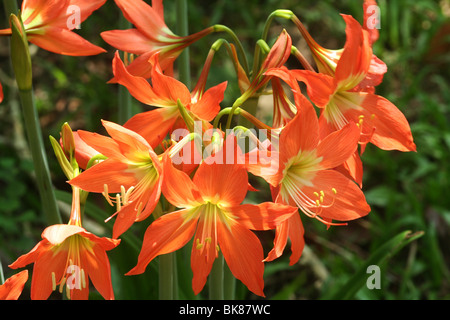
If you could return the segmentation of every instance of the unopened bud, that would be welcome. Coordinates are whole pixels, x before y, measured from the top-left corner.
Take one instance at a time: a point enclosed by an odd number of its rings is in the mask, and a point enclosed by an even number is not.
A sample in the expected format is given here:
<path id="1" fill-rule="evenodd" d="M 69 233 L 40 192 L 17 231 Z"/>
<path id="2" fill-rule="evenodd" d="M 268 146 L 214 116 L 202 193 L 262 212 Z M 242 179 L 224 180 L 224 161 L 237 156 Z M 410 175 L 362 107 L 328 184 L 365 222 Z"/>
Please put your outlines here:
<path id="1" fill-rule="evenodd" d="M 29 51 L 28 42 L 24 27 L 22 21 L 15 15 L 11 13 L 10 20 L 10 24 L 12 33 L 11 36 L 11 58 L 14 71 L 17 83 L 19 90 L 27 91 L 32 89 L 32 68 L 31 59 Z"/>
<path id="2" fill-rule="evenodd" d="M 75 142 L 72 130 L 68 123 L 64 123 L 61 129 L 61 137 L 62 147 L 66 155 L 70 162 L 72 164 L 75 160 Z"/>

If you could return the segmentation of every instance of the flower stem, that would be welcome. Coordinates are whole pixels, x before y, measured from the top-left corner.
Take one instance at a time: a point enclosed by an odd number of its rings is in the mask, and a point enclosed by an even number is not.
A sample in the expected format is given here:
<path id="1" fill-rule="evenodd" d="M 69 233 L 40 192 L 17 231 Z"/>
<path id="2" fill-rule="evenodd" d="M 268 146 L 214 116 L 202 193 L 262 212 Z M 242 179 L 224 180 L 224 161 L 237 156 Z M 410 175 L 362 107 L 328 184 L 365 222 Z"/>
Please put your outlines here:
<path id="1" fill-rule="evenodd" d="M 223 256 L 219 251 L 219 255 L 214 262 L 209 276 L 209 300 L 224 300 L 224 260 Z"/>
<path id="2" fill-rule="evenodd" d="M 124 124 L 132 115 L 132 97 L 127 88 L 121 85 L 118 89 L 118 120 L 120 124 Z M 120 29 L 126 29 L 131 27 L 131 23 L 121 14 L 120 16 L 119 25 Z M 128 53 L 124 52 L 122 58 L 123 60 Z"/>
<path id="3" fill-rule="evenodd" d="M 6 17 L 9 21 L 9 15 L 12 14 L 17 14 L 19 9 L 18 8 L 17 0 L 4 0 L 4 5 L 6 16 Z"/>
<path id="4" fill-rule="evenodd" d="M 58 206 L 57 205 L 56 198 L 52 184 L 50 174 L 41 131 L 32 89 L 30 90 L 19 90 L 19 94 L 22 106 L 24 122 L 34 165 L 34 169 L 42 203 L 44 213 L 49 224 L 54 224 L 61 223 L 61 219 Z"/>
<path id="5" fill-rule="evenodd" d="M 174 300 L 174 290 L 175 284 L 174 286 L 175 275 L 174 277 L 175 272 L 174 253 L 168 253 L 159 256 L 159 300 Z"/>
<path id="6" fill-rule="evenodd" d="M 187 36 L 189 32 L 188 21 L 188 13 L 187 0 L 176 0 L 177 22 L 176 31 L 179 36 Z M 186 47 L 177 59 L 178 63 L 179 71 L 179 78 L 190 90 L 191 84 L 190 59 L 189 47 Z"/>
<path id="7" fill-rule="evenodd" d="M 217 24 L 213 26 L 216 33 L 217 32 L 224 32 L 228 34 L 233 40 L 241 54 L 243 61 L 243 67 L 247 75 L 249 75 L 249 70 L 247 58 L 245 52 L 245 51 L 241 42 L 233 30 L 226 26 Z"/>
<path id="8" fill-rule="evenodd" d="M 0 260 L 0 285 L 4 284 L 5 280 L 3 270 L 1 259 Z"/>
<path id="9" fill-rule="evenodd" d="M 235 298 L 236 284 L 236 279 L 229 268 L 227 264 L 225 262 L 224 267 L 224 299 L 227 300 L 234 300 Z"/>

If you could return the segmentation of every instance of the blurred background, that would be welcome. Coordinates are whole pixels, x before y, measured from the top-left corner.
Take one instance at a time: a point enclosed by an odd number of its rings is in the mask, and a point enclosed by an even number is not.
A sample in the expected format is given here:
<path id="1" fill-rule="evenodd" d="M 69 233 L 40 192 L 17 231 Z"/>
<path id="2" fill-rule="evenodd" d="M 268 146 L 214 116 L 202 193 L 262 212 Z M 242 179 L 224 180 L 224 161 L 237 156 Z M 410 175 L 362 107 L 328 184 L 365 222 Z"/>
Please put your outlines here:
<path id="1" fill-rule="evenodd" d="M 388 65 L 388 71 L 376 92 L 393 102 L 409 120 L 417 148 L 417 153 L 387 152 L 368 145 L 362 159 L 365 167 L 363 190 L 372 209 L 369 215 L 344 227 L 333 227 L 327 230 L 320 222 L 304 217 L 306 249 L 298 264 L 289 267 L 289 247 L 283 257 L 265 266 L 265 292 L 267 299 L 450 299 L 450 289 L 450 0 L 408 0 L 386 1 L 378 1 L 381 14 L 380 36 L 374 47 L 374 53 Z M 67 217 L 70 211 L 70 189 L 53 153 L 48 139 L 49 135 L 58 138 L 61 125 L 68 121 L 73 130 L 81 129 L 103 133 L 100 119 L 117 121 L 117 102 L 118 86 L 105 83 L 112 77 L 111 64 L 115 49 L 107 45 L 99 36 L 100 32 L 120 28 L 120 11 L 111 0 L 83 23 L 79 33 L 92 42 L 105 48 L 109 52 L 96 56 L 75 58 L 57 55 L 31 45 L 35 96 L 48 157 L 62 213 Z M 21 255 L 30 251 L 40 239 L 40 234 L 46 226 L 33 176 L 33 167 L 22 122 L 20 106 L 10 69 L 8 39 L 3 36 L 0 40 L 0 79 L 6 96 L 0 107 L 0 257 L 6 278 L 16 273 L 7 266 Z M 275 9 L 289 9 L 296 14 L 319 44 L 328 49 L 341 49 L 345 42 L 345 24 L 339 13 L 351 14 L 361 23 L 363 15 L 362 1 L 264 0 L 231 1 L 221 0 L 188 1 L 190 34 L 214 24 L 223 24 L 234 30 L 244 45 L 250 61 L 267 17 Z M 157 299 L 156 266 L 149 267 L 144 275 L 128 277 L 122 276 L 135 265 L 142 235 L 151 220 L 134 225 L 120 246 L 109 254 L 116 299 Z M 113 212 L 101 196 L 89 195 L 85 228 L 99 236 L 110 236 L 112 223 L 106 224 L 102 222 Z M 208 81 L 212 85 L 228 79 L 229 83 L 224 103 L 227 107 L 237 97 L 238 89 L 234 84 L 235 74 L 226 51 L 222 50 L 215 57 Z M 191 72 L 195 83 L 210 47 L 216 38 L 227 36 L 215 34 L 190 46 Z M 272 41 L 284 27 L 293 39 L 293 44 L 309 58 L 309 53 L 297 29 L 289 21 L 275 20 L 270 33 Z M 189 299 L 207 298 L 207 288 L 197 297 L 190 289 L 191 276 L 189 268 L 179 268 L 180 298 Z M 369 289 L 366 284 L 369 274 L 365 268 L 373 262 L 380 267 L 381 289 Z M 176 30 L 175 0 L 164 0 L 166 23 L 172 30 Z M 390 240 L 406 230 L 421 236 L 397 248 Z M 268 187 L 255 178 L 251 178 L 260 191 L 249 200 L 260 201 L 269 195 Z M 237 282 L 237 299 L 258 299 Z M 266 250 L 270 250 L 273 233 L 259 234 Z M 9 27 L 4 10 L 0 7 L 0 28 Z M 133 100 L 134 113 L 145 109 L 141 104 Z M 20 298 L 28 300 L 30 280 Z M 189 249 L 177 259 L 182 267 Z M 289 66 L 296 66 L 294 61 L 288 60 Z M 93 291 L 92 298 L 100 297 Z"/>

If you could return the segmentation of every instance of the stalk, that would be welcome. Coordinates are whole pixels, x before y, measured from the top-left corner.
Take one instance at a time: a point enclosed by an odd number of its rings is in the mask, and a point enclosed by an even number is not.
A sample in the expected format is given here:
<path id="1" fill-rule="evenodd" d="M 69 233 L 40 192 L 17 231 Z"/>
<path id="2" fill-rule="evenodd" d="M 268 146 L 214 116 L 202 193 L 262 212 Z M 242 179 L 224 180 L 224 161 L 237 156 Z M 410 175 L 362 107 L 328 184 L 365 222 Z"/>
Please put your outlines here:
<path id="1" fill-rule="evenodd" d="M 188 15 L 187 0 L 177 0 L 176 3 L 177 26 L 176 27 L 177 34 L 180 36 L 186 36 L 189 34 L 188 21 Z M 179 77 L 180 81 L 184 83 L 190 90 L 191 86 L 191 81 L 190 58 L 189 47 L 186 47 L 183 51 L 178 58 Z"/>
<path id="2" fill-rule="evenodd" d="M 223 256 L 219 251 L 219 256 L 215 260 L 212 267 L 209 277 L 209 300 L 224 300 L 224 260 Z"/>
<path id="3" fill-rule="evenodd" d="M 33 161 L 37 184 L 40 194 L 43 211 L 47 221 L 49 225 L 61 223 L 61 219 L 55 196 L 54 189 L 52 184 L 44 145 L 33 93 L 32 89 L 28 90 L 19 90 L 19 96 L 21 101 L 24 121 Z"/>
<path id="4" fill-rule="evenodd" d="M 174 300 L 175 275 L 176 269 L 174 261 L 174 253 L 167 253 L 169 254 L 160 255 L 159 258 L 159 300 Z"/>
<path id="5" fill-rule="evenodd" d="M 124 124 L 132 115 L 132 97 L 131 95 L 125 86 L 120 85 L 118 90 L 118 120 L 120 124 Z M 126 29 L 131 27 L 131 23 L 121 14 L 119 24 L 121 29 Z M 125 58 L 126 52 L 122 53 L 122 60 L 126 60 Z"/>

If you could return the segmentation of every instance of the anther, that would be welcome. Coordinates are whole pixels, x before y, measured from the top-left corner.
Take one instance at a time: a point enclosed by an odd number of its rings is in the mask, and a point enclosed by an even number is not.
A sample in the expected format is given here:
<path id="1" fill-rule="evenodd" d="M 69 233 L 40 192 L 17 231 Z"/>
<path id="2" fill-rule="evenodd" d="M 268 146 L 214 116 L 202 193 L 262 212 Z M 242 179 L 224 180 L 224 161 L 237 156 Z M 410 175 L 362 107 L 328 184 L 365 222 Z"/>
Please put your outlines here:
<path id="1" fill-rule="evenodd" d="M 104 184 L 104 192 L 103 190 L 102 194 L 105 198 L 109 204 L 109 205 L 113 206 L 113 204 L 111 200 L 110 199 L 108 189 L 108 185 L 106 184 Z"/>
<path id="2" fill-rule="evenodd" d="M 196 241 L 196 249 L 200 250 L 201 249 L 203 248 L 203 244 L 199 242 L 201 241 L 197 238 Z"/>
<path id="3" fill-rule="evenodd" d="M 136 210 L 137 210 L 136 214 L 136 218 L 140 216 L 139 215 L 142 213 L 143 203 L 144 202 L 140 202 Z"/>
<path id="4" fill-rule="evenodd" d="M 121 210 L 121 201 L 120 194 L 116 194 L 116 210 L 119 211 Z"/>
<path id="5" fill-rule="evenodd" d="M 124 186 L 122 184 L 120 188 L 121 190 L 121 199 L 124 200 L 125 198 L 126 191 Z"/>
<path id="6" fill-rule="evenodd" d="M 123 199 L 122 199 L 124 204 L 128 204 L 130 195 L 133 190 L 134 190 L 134 186 L 133 186 L 128 189 L 123 197 Z"/>
<path id="7" fill-rule="evenodd" d="M 83 289 L 86 288 L 86 281 L 84 269 L 81 269 L 81 275 L 82 287 Z"/>
<path id="8" fill-rule="evenodd" d="M 64 277 L 61 282 L 59 288 L 59 292 L 62 293 L 64 285 L 65 285 L 66 279 L 65 277 Z"/>
<path id="9" fill-rule="evenodd" d="M 55 291 L 56 289 L 56 277 L 54 272 L 51 273 L 52 281 L 52 291 Z"/>
<path id="10" fill-rule="evenodd" d="M 71 298 L 70 294 L 71 290 L 67 284 L 66 289 L 66 295 L 69 300 L 71 300 Z"/>

